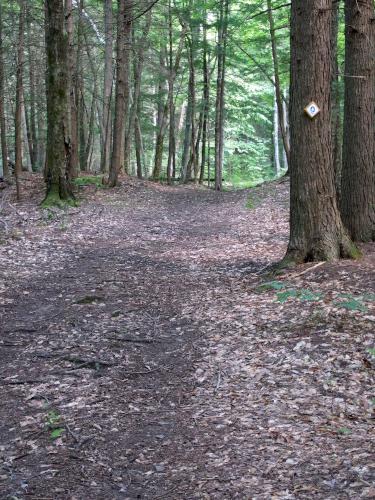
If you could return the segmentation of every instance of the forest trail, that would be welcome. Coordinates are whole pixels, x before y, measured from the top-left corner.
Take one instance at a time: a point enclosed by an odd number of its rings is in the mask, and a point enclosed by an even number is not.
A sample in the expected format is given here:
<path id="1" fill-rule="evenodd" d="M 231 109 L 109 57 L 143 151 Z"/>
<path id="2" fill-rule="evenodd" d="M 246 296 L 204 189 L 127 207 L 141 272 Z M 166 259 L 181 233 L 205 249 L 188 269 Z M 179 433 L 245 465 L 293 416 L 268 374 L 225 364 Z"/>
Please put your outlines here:
<path id="1" fill-rule="evenodd" d="M 91 196 L 78 210 L 43 212 L 30 202 L 8 211 L 9 218 L 19 217 L 19 226 L 1 246 L 0 429 L 1 441 L 0 497 L 23 499 L 215 499 L 374 498 L 374 359 L 367 350 L 374 347 L 374 251 L 370 249 L 364 261 L 325 264 L 301 275 L 309 264 L 261 289 L 263 269 L 283 256 L 288 239 L 287 184 L 272 184 L 250 191 L 219 193 L 188 187 L 169 188 L 135 180 L 113 191 L 102 190 Z M 337 307 L 341 294 L 359 307 Z"/>

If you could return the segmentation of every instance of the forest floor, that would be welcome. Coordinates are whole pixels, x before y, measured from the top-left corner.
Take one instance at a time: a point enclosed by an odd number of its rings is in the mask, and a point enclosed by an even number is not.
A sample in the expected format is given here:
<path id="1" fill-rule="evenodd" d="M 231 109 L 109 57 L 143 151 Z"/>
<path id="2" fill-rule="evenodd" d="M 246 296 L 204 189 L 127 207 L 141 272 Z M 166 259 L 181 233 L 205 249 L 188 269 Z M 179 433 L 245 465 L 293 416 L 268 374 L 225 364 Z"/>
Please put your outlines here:
<path id="1" fill-rule="evenodd" d="M 3 189 L 1 205 L 0 286 L 1 313 L 0 362 L 0 498 L 25 499 L 315 499 L 375 498 L 374 384 L 375 364 L 375 248 L 364 246 L 365 256 L 361 261 L 302 266 L 271 278 L 265 268 L 283 257 L 288 239 L 288 184 L 273 183 L 248 191 L 217 193 L 201 188 L 164 186 L 133 180 L 114 190 L 84 190 L 81 207 L 65 210 L 40 210 L 41 182 L 29 179 L 34 195 L 15 205 Z"/>

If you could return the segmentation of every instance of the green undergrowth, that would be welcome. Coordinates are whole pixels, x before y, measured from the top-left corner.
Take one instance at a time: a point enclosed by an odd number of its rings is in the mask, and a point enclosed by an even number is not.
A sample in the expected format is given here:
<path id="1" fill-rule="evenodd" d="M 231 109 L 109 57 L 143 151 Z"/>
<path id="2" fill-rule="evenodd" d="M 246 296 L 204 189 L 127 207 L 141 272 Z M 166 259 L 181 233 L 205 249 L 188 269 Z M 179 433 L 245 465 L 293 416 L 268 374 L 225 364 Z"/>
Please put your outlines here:
<path id="1" fill-rule="evenodd" d="M 75 186 L 84 186 L 93 185 L 98 188 L 104 188 L 104 186 L 102 182 L 102 176 L 100 175 L 98 176 L 84 176 L 78 177 L 76 178 L 72 181 Z"/>
<path id="2" fill-rule="evenodd" d="M 332 301 L 329 297 L 322 292 L 317 292 L 307 288 L 296 288 L 286 282 L 278 281 L 272 281 L 261 284 L 256 290 L 260 293 L 270 291 L 275 291 L 275 299 L 277 302 L 284 303 L 288 301 L 289 299 L 304 302 L 316 302 L 323 301 L 335 307 L 353 311 L 368 312 L 368 303 L 375 303 L 375 294 L 367 293 L 359 296 L 355 296 L 349 293 L 338 294 L 336 298 Z"/>
<path id="3" fill-rule="evenodd" d="M 59 193 L 52 191 L 46 197 L 41 204 L 41 208 L 47 209 L 55 207 L 63 209 L 70 207 L 75 207 L 79 206 L 78 201 L 72 198 L 66 199 L 62 199 L 59 194 Z"/>

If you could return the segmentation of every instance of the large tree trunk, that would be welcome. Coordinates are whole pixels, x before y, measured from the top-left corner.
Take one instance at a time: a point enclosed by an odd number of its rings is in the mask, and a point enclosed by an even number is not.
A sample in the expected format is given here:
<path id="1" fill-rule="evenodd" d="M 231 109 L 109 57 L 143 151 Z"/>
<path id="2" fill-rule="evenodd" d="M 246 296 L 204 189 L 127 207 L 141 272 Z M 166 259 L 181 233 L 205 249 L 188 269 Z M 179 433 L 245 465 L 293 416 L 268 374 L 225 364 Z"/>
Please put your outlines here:
<path id="1" fill-rule="evenodd" d="M 63 0 L 46 0 L 46 43 L 47 65 L 47 152 L 45 176 L 47 187 L 47 193 L 43 204 L 58 204 L 63 200 L 71 198 L 71 192 L 67 174 L 70 151 L 70 140 L 67 134 L 69 129 L 68 118 L 69 91 L 68 82 L 68 71 L 67 38 L 64 27 L 64 9 Z"/>
<path id="2" fill-rule="evenodd" d="M 291 20 L 291 158 L 290 168 L 291 184 L 291 225 L 290 240 L 286 260 L 298 263 L 317 260 L 330 260 L 342 257 L 351 257 L 355 255 L 355 250 L 342 223 L 336 200 L 333 158 L 331 107 L 331 46 L 330 41 L 332 10 L 332 0 L 311 0 L 307 8 L 305 0 L 293 0 Z M 313 99 L 322 111 L 312 120 L 304 113 L 304 109 Z"/>
<path id="3" fill-rule="evenodd" d="M 10 174 L 8 162 L 8 152 L 6 136 L 5 107 L 4 96 L 4 69 L 3 48 L 2 39 L 3 41 L 2 28 L 2 5 L 0 1 L 0 128 L 1 138 L 2 160 L 3 174 L 5 178 L 9 178 Z"/>
<path id="4" fill-rule="evenodd" d="M 101 170 L 104 174 L 109 171 L 109 165 L 111 145 L 111 127 L 112 123 L 111 116 L 111 102 L 113 82 L 113 64 L 112 60 L 113 50 L 113 32 L 112 25 L 113 19 L 112 0 L 105 0 L 104 4 L 105 16 L 105 59 L 104 78 L 103 101 L 103 122 L 102 126 L 103 130 L 103 142 L 101 154 Z"/>
<path id="5" fill-rule="evenodd" d="M 346 36 L 345 89 L 345 102 L 341 209 L 343 220 L 353 239 L 359 241 L 369 241 L 375 239 L 375 104 L 375 12 L 373 0 L 345 0 Z"/>
<path id="6" fill-rule="evenodd" d="M 128 32 L 131 28 L 131 12 L 132 0 L 118 0 L 117 46 L 116 71 L 116 84 L 115 111 L 112 158 L 109 176 L 109 186 L 114 188 L 118 183 L 118 176 L 123 166 L 122 163 L 124 155 L 125 123 L 126 118 L 125 114 L 127 105 L 126 100 L 127 99 L 126 92 L 127 87 L 126 83 L 129 75 L 126 73 L 128 66 L 126 63 L 127 53 L 126 41 Z"/>
<path id="7" fill-rule="evenodd" d="M 22 120 L 23 98 L 23 76 L 24 54 L 24 36 L 25 14 L 26 5 L 25 0 L 20 0 L 19 26 L 18 35 L 17 58 L 16 81 L 16 96 L 15 119 L 15 171 L 17 198 L 19 201 L 20 197 L 20 176 L 22 172 Z"/>

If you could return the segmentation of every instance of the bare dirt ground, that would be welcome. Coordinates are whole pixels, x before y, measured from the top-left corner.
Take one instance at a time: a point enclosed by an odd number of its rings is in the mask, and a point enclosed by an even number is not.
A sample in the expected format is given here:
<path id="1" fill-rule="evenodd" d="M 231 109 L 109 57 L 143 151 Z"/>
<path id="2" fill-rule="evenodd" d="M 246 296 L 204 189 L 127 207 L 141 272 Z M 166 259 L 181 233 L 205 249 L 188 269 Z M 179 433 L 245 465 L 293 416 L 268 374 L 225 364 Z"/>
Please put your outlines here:
<path id="1" fill-rule="evenodd" d="M 265 268 L 283 257 L 287 242 L 287 184 L 271 184 L 254 190 L 220 194 L 190 187 L 169 188 L 132 180 L 119 189 L 85 193 L 80 209 L 40 211 L 38 185 L 34 197 L 16 205 L 3 194 L 0 233 L 0 328 L 0 498 L 23 499 L 346 499 L 375 498 L 374 392 L 375 346 L 375 313 L 374 246 L 367 246 L 362 261 L 302 266 L 276 277 L 265 276 Z"/>

